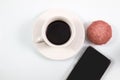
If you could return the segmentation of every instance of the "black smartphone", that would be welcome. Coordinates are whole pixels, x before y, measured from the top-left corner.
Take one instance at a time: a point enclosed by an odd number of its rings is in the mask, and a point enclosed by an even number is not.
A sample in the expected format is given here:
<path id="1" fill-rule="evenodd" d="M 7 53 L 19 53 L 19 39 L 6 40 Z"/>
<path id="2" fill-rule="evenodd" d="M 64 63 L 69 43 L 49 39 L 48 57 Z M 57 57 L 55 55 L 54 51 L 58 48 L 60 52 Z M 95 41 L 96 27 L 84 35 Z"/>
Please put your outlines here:
<path id="1" fill-rule="evenodd" d="M 94 47 L 89 46 L 84 53 L 73 69 L 72 71 L 66 80 L 100 80 L 106 69 L 107 69 L 111 62 L 110 59 L 109 59 L 93 48 Z"/>

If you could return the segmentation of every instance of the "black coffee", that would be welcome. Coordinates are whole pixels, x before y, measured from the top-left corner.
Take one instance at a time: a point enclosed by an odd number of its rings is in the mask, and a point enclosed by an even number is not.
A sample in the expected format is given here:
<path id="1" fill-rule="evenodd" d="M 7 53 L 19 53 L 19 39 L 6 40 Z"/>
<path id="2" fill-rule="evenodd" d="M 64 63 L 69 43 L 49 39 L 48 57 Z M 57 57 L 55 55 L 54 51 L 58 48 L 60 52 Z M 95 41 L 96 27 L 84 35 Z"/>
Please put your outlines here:
<path id="1" fill-rule="evenodd" d="M 47 29 L 46 32 L 47 39 L 52 43 L 56 45 L 61 45 L 67 42 L 70 38 L 71 34 L 71 30 L 69 26 L 66 22 L 58 20 L 56 21 L 55 21 L 49 24 Z"/>

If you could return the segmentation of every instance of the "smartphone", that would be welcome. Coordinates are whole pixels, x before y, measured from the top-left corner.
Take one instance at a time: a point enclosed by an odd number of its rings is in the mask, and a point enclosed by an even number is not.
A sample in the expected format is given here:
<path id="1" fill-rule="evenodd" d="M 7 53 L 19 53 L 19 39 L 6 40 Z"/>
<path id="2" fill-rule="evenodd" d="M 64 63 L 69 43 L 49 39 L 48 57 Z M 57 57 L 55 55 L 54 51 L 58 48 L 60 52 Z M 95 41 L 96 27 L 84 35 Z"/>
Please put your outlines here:
<path id="1" fill-rule="evenodd" d="M 110 64 L 111 63 L 110 59 L 109 59 L 93 48 L 94 47 L 89 46 L 84 53 L 73 69 L 72 71 L 66 80 L 100 80 L 102 76 Z"/>

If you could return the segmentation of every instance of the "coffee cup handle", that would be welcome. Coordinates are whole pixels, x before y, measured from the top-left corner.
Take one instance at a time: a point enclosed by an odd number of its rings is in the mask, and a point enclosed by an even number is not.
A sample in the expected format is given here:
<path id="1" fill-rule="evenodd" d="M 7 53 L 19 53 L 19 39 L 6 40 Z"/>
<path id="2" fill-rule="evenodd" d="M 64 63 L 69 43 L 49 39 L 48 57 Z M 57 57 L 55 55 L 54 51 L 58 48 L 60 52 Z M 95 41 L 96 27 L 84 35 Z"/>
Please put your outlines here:
<path id="1" fill-rule="evenodd" d="M 36 41 L 37 43 L 41 43 L 44 42 L 43 38 L 42 37 L 38 37 Z"/>

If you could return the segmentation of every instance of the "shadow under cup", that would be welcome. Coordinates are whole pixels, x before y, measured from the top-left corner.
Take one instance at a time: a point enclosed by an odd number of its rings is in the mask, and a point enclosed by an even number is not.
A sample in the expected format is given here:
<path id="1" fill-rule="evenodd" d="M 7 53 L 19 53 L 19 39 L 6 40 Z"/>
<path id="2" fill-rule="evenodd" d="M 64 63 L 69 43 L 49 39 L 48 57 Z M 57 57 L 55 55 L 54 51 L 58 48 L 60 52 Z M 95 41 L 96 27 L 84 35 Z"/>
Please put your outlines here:
<path id="1" fill-rule="evenodd" d="M 53 44 L 56 45 L 62 45 L 66 43 L 70 40 L 71 36 L 71 29 L 69 24 L 64 21 L 60 20 L 56 20 L 52 22 L 47 26 L 46 33 L 46 37 L 48 40 L 49 41 Z"/>

